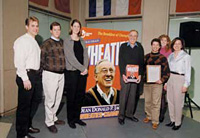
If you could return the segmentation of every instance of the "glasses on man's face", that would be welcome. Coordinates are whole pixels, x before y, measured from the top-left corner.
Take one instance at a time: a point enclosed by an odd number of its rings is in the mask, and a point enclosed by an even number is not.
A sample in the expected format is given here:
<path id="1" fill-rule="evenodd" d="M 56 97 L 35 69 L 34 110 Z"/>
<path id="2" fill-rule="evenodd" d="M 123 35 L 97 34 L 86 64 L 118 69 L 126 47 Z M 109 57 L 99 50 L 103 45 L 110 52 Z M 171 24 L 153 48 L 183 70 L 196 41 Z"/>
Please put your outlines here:
<path id="1" fill-rule="evenodd" d="M 110 69 L 103 68 L 103 70 L 102 68 L 100 72 L 104 74 L 108 74 L 108 72 L 113 73 L 116 71 L 112 68 L 108 68 Z"/>
<path id="2" fill-rule="evenodd" d="M 131 35 L 130 33 L 129 37 L 132 37 L 137 38 L 139 36 L 135 35 Z"/>

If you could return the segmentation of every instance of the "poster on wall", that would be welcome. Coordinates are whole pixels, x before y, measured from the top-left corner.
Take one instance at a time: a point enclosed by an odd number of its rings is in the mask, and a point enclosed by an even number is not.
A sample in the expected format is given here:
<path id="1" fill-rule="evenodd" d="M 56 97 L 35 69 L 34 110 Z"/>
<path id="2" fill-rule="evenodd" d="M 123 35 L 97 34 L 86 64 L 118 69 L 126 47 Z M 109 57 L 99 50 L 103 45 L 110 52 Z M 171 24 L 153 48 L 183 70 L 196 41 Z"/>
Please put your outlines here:
<path id="1" fill-rule="evenodd" d="M 121 31 L 104 29 L 90 28 L 82 27 L 82 37 L 85 41 L 86 45 L 88 49 L 89 61 L 89 66 L 87 82 L 86 93 L 84 104 L 81 111 L 81 119 L 102 118 L 109 117 L 113 117 L 118 115 L 119 105 L 119 101 L 120 79 L 120 74 L 118 65 L 119 63 L 118 56 L 119 58 L 119 49 L 121 44 L 128 41 L 128 37 L 129 31 Z M 103 69 L 95 73 L 95 66 L 101 59 L 105 59 L 109 61 L 109 64 L 106 61 L 97 67 Z M 110 66 L 108 64 L 114 65 L 115 71 L 106 67 Z M 104 92 L 109 86 L 109 93 Z M 109 71 L 109 76 L 108 74 Z"/>

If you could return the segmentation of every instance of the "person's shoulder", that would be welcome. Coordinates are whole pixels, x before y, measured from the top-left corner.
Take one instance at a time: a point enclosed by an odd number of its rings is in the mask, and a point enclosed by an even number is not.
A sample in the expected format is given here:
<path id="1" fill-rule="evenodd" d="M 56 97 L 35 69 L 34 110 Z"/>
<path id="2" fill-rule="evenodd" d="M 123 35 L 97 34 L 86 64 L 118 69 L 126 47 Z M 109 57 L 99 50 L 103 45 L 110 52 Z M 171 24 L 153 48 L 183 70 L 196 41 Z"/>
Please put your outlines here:
<path id="1" fill-rule="evenodd" d="M 140 47 L 142 47 L 142 44 L 140 42 L 136 41 L 136 44 Z"/>
<path id="2" fill-rule="evenodd" d="M 46 39 L 43 43 L 53 42 L 54 41 L 50 38 Z"/>
<path id="3" fill-rule="evenodd" d="M 137 41 L 136 42 L 137 46 L 141 49 L 143 49 L 143 47 L 141 43 Z"/>
<path id="4" fill-rule="evenodd" d="M 126 43 L 122 43 L 120 47 L 120 50 L 125 49 L 126 49 L 128 42 L 124 42 Z"/>
<path id="5" fill-rule="evenodd" d="M 173 51 L 170 55 L 169 53 L 168 59 L 171 58 L 174 54 L 174 53 Z"/>
<path id="6" fill-rule="evenodd" d="M 19 45 L 24 44 L 26 44 L 28 37 L 25 33 L 24 35 L 22 35 L 19 37 L 14 41 L 14 45 L 16 45 L 21 44 Z"/>
<path id="7" fill-rule="evenodd" d="M 121 47 L 127 46 L 128 42 L 125 42 L 121 44 Z"/>
<path id="8" fill-rule="evenodd" d="M 117 92 L 118 95 L 120 92 L 121 91 L 116 88 L 112 87 L 113 90 Z"/>
<path id="9" fill-rule="evenodd" d="M 86 96 L 93 97 L 93 96 L 90 90 L 88 90 L 85 94 Z"/>
<path id="10" fill-rule="evenodd" d="M 140 42 L 136 41 L 136 42 L 140 47 L 142 44 Z"/>
<path id="11" fill-rule="evenodd" d="M 70 36 L 66 37 L 66 39 L 65 37 L 64 42 L 68 42 L 72 40 Z"/>
<path id="12" fill-rule="evenodd" d="M 160 58 L 167 59 L 164 55 L 160 53 L 159 57 L 160 55 Z"/>
<path id="13" fill-rule="evenodd" d="M 48 44 L 53 42 L 51 38 L 49 38 L 45 40 L 41 45 L 41 47 L 47 46 Z"/>
<path id="14" fill-rule="evenodd" d="M 183 50 L 184 59 L 185 58 L 186 58 L 190 59 L 191 57 L 187 52 Z"/>
<path id="15" fill-rule="evenodd" d="M 65 41 L 61 38 L 60 37 L 60 42 L 63 43 Z"/>
<path id="16" fill-rule="evenodd" d="M 90 88 L 86 93 L 86 95 L 92 98 L 94 98 L 93 91 L 96 96 L 97 90 L 96 84 L 95 86 Z"/>
<path id="17" fill-rule="evenodd" d="M 79 37 L 80 41 L 84 41 L 84 40 L 81 36 L 80 39 Z"/>
<path id="18" fill-rule="evenodd" d="M 21 41 L 27 38 L 26 34 L 25 34 L 23 35 L 22 35 L 15 40 L 15 42 Z"/>
<path id="19" fill-rule="evenodd" d="M 159 60 L 160 58 L 162 62 L 167 62 L 167 58 L 162 54 L 159 54 Z"/>

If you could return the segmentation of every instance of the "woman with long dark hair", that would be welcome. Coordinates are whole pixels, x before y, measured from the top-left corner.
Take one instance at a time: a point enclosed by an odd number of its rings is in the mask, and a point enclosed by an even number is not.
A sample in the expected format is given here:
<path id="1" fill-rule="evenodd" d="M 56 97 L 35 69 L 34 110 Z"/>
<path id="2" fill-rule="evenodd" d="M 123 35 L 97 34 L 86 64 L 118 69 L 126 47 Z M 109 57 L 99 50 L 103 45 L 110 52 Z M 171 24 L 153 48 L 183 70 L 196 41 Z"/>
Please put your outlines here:
<path id="1" fill-rule="evenodd" d="M 81 108 L 82 106 L 85 93 L 87 76 L 88 70 L 88 54 L 86 46 L 84 41 L 81 37 L 81 24 L 79 20 L 75 19 L 71 22 L 70 31 L 70 35 L 64 42 L 64 48 L 66 64 L 65 78 L 65 82 L 67 94 L 67 115 L 68 123 L 71 128 L 76 128 L 75 122 L 76 123 L 82 126 L 86 126 L 86 123 L 80 120 L 80 116 Z"/>

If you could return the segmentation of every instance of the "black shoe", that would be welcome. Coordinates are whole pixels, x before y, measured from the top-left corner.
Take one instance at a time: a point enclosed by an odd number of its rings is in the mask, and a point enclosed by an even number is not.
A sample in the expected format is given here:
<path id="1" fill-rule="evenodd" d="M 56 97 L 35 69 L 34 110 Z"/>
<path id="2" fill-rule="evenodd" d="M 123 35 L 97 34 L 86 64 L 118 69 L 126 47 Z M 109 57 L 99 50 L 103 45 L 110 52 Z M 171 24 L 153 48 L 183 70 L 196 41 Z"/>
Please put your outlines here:
<path id="1" fill-rule="evenodd" d="M 126 117 L 132 121 L 137 122 L 139 121 L 138 118 L 137 118 L 133 116 L 134 117 Z"/>
<path id="2" fill-rule="evenodd" d="M 28 133 L 39 133 L 40 131 L 41 130 L 37 128 L 33 128 L 32 126 L 30 127 L 29 128 Z"/>
<path id="3" fill-rule="evenodd" d="M 23 138 L 36 138 L 28 134 Z"/>
<path id="4" fill-rule="evenodd" d="M 55 125 L 54 125 L 47 127 L 49 131 L 53 133 L 57 133 L 58 130 L 57 129 Z"/>
<path id="5" fill-rule="evenodd" d="M 87 124 L 81 120 L 78 120 L 74 122 L 82 126 L 86 126 Z"/>
<path id="6" fill-rule="evenodd" d="M 172 129 L 173 130 L 178 130 L 181 126 L 182 125 L 177 125 L 179 126 L 174 125 Z"/>
<path id="7" fill-rule="evenodd" d="M 118 121 L 120 125 L 124 125 L 125 123 L 124 119 L 122 119 L 118 118 Z"/>
<path id="8" fill-rule="evenodd" d="M 170 127 L 174 127 L 175 126 L 175 122 L 171 122 L 167 124 L 164 126 Z"/>
<path id="9" fill-rule="evenodd" d="M 161 123 L 164 121 L 164 117 L 160 117 L 159 120 L 160 124 Z"/>
<path id="10" fill-rule="evenodd" d="M 69 126 L 70 128 L 75 129 L 76 127 L 75 123 L 71 122 L 70 121 Z"/>

